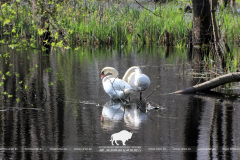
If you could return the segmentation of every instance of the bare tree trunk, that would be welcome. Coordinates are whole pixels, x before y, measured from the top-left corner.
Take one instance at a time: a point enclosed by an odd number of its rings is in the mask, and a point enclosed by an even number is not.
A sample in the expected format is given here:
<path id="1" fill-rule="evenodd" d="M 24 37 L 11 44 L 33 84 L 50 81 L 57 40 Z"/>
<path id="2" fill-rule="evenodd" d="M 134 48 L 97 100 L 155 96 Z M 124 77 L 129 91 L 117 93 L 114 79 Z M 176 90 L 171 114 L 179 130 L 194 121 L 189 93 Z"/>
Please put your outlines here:
<path id="1" fill-rule="evenodd" d="M 215 15 L 215 9 L 217 5 L 217 0 L 192 0 L 193 8 L 193 36 L 192 34 L 193 47 L 199 49 L 203 47 L 206 48 L 206 46 L 209 50 L 209 43 L 210 45 L 212 41 L 214 45 L 212 49 L 216 50 L 215 51 L 222 62 L 223 67 L 225 67 L 224 57 L 223 54 L 224 52 L 220 46 L 219 41 L 219 37 L 217 29 L 217 25 Z M 205 55 L 209 53 L 207 52 L 203 53 L 201 55 Z"/>
<path id="2" fill-rule="evenodd" d="M 11 2 L 11 0 L 0 0 L 1 4 L 3 4 L 7 2 Z"/>
<path id="3" fill-rule="evenodd" d="M 224 5 L 224 8 L 226 8 L 226 7 L 229 2 L 229 0 L 220 0 L 220 6 Z"/>
<path id="4" fill-rule="evenodd" d="M 219 44 L 218 46 L 219 42 L 219 38 L 218 35 L 216 22 L 215 15 L 215 4 L 217 4 L 213 2 L 215 1 L 216 3 L 216 0 L 209 0 L 210 4 L 211 13 L 211 17 L 213 29 L 214 40 L 214 44 L 216 52 L 219 53 Z"/>
<path id="5" fill-rule="evenodd" d="M 167 30 L 165 30 L 165 44 L 168 46 L 170 46 L 169 38 L 169 34 Z"/>
<path id="6" fill-rule="evenodd" d="M 235 7 L 235 0 L 221 0 L 220 2 L 220 6 L 224 5 L 224 7 L 225 9 L 230 2 L 230 7 L 233 8 Z"/>
<path id="7" fill-rule="evenodd" d="M 230 5 L 232 9 L 235 7 L 235 0 L 231 0 Z"/>
<path id="8" fill-rule="evenodd" d="M 193 8 L 193 46 L 197 47 L 200 46 L 200 47 L 205 44 L 209 44 L 210 40 L 211 42 L 212 32 L 211 17 L 209 0 L 192 0 Z"/>
<path id="9" fill-rule="evenodd" d="M 172 93 L 177 94 L 184 94 L 197 92 L 204 91 L 209 91 L 211 89 L 227 83 L 235 82 L 239 82 L 240 80 L 240 72 L 235 72 L 237 73 L 232 73 L 221 76 L 218 77 L 211 80 L 194 86 L 181 90 L 174 92 Z"/>
<path id="10" fill-rule="evenodd" d="M 41 37 L 41 45 L 42 45 L 48 50 L 46 50 L 48 54 L 50 51 L 51 46 L 50 44 L 51 38 L 51 34 L 49 24 L 50 26 L 49 21 L 49 19 L 44 12 L 45 12 L 45 7 L 48 5 L 47 2 L 43 1 L 36 1 L 38 2 L 42 2 L 40 3 L 39 3 L 41 7 L 41 23 L 40 25 L 41 29 L 45 29 L 45 30 L 42 36 Z"/>
<path id="11" fill-rule="evenodd" d="M 211 19 L 212 24 L 214 41 L 214 45 L 215 51 L 219 57 L 219 58 L 222 62 L 222 67 L 224 68 L 226 64 L 225 65 L 224 53 L 225 51 L 223 47 L 221 47 L 219 36 L 218 34 L 219 32 L 217 31 L 218 27 L 216 21 L 215 15 L 217 4 L 217 0 L 209 0 L 210 5 Z M 221 40 L 221 43 L 223 43 L 223 40 Z M 224 43 L 225 45 L 227 44 L 225 43 Z"/>

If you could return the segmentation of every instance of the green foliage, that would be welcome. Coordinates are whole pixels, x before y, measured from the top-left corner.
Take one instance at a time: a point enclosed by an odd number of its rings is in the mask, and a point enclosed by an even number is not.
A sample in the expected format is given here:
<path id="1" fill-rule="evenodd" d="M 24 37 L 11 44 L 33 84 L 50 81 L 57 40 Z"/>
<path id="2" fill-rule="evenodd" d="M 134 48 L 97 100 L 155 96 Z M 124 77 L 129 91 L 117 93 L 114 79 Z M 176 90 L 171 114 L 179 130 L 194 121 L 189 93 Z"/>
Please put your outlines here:
<path id="1" fill-rule="evenodd" d="M 237 41 L 240 37 L 240 29 L 239 24 L 240 18 L 239 14 L 236 13 L 238 12 L 233 12 L 228 8 L 224 9 L 221 9 L 221 12 L 219 12 L 215 15 L 217 15 L 218 22 L 220 26 L 221 34 L 222 37 L 228 41 Z"/>
<path id="2" fill-rule="evenodd" d="M 184 13 L 178 9 L 178 6 L 174 4 L 164 7 L 158 7 L 154 10 L 154 14 L 146 10 L 140 11 L 138 8 L 127 5 L 121 7 L 117 4 L 112 3 L 110 7 L 99 2 L 89 1 L 86 4 L 83 0 L 71 1 L 65 1 L 55 4 L 55 2 L 48 3 L 36 0 L 37 3 L 35 8 L 32 7 L 33 3 L 29 2 L 29 3 L 18 0 L 10 4 L 2 4 L 1 9 L 2 13 L 0 17 L 3 23 L 2 25 L 4 29 L 2 35 L 3 36 L 11 37 L 11 40 L 2 40 L 0 43 L 7 44 L 12 48 L 19 48 L 23 47 L 38 48 L 38 42 L 46 32 L 48 27 L 51 34 L 52 42 L 44 41 L 56 49 L 62 47 L 69 48 L 78 44 L 86 43 L 95 45 L 102 44 L 130 44 L 134 43 L 145 44 L 160 44 L 162 41 L 164 30 L 174 33 L 175 39 L 185 39 L 187 33 L 187 29 L 191 27 L 190 20 L 184 20 Z M 41 21 L 43 17 L 49 20 L 45 22 L 44 28 L 42 26 Z"/>
<path id="3" fill-rule="evenodd" d="M 112 2 L 110 7 L 104 3 L 94 1 L 74 0 L 57 2 L 51 1 L 44 1 L 36 0 L 36 4 L 30 1 L 24 1 L 18 0 L 14 2 L 2 4 L 0 15 L 1 25 L 3 28 L 1 37 L 11 37 L 11 39 L 1 39 L 0 44 L 7 44 L 12 48 L 30 48 L 46 50 L 45 47 L 39 46 L 39 42 L 48 30 L 52 37 L 51 41 L 45 40 L 44 42 L 50 45 L 55 49 L 60 48 L 64 48 L 68 49 L 74 46 L 86 43 L 94 45 L 105 44 L 109 45 L 114 44 L 119 45 L 128 44 L 132 45 L 133 43 L 140 44 L 163 44 L 164 42 L 165 31 L 170 32 L 172 44 L 181 47 L 187 40 L 188 31 L 192 28 L 192 14 L 188 13 L 184 13 L 184 10 L 179 10 L 179 4 L 175 2 L 169 3 L 163 7 L 164 6 L 156 6 L 152 13 L 147 10 L 134 7 L 129 4 L 122 5 Z M 238 39 L 240 34 L 240 27 L 237 25 L 240 19 L 237 14 L 233 15 L 229 10 L 225 9 L 217 13 L 217 19 L 219 19 L 223 36 L 227 35 L 231 40 Z M 43 18 L 47 19 L 43 25 L 41 22 Z M 146 8 L 150 8 L 150 6 L 146 6 Z"/>

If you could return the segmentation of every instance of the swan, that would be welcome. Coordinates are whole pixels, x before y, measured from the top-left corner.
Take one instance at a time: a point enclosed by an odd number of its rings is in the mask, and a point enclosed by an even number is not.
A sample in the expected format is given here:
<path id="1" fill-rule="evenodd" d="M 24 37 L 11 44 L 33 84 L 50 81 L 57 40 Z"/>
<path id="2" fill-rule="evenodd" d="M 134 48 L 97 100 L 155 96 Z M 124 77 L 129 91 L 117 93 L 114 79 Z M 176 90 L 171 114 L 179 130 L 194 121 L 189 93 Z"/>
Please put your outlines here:
<path id="1" fill-rule="evenodd" d="M 143 74 L 141 69 L 139 67 L 135 66 L 134 66 L 130 68 L 126 71 L 126 72 L 123 78 L 121 79 L 126 82 L 132 87 L 134 91 L 139 91 L 140 93 L 140 101 L 142 98 L 142 91 L 144 91 L 149 87 L 151 82 L 150 81 L 149 77 L 147 75 Z"/>
<path id="2" fill-rule="evenodd" d="M 116 100 L 113 104 L 111 101 L 106 102 L 103 106 L 101 118 L 101 123 L 102 121 L 101 127 L 105 130 L 112 131 L 114 128 L 116 126 L 124 121 L 124 123 L 126 126 L 135 130 L 135 129 L 139 129 L 141 127 L 142 123 L 146 122 L 150 114 L 151 113 L 146 114 L 146 101 L 142 101 L 144 102 L 139 105 L 141 106 L 137 105 L 138 101 L 139 100 L 134 98 L 132 103 L 130 103 L 127 105 L 121 101 L 120 100 Z M 142 108 L 140 109 L 140 111 L 138 107 Z"/>
<path id="3" fill-rule="evenodd" d="M 110 97 L 112 100 L 117 99 L 124 99 L 128 98 L 133 91 L 132 87 L 126 82 L 118 78 L 118 72 L 115 68 L 111 67 L 104 67 L 101 72 L 101 76 L 103 87 L 105 91 Z M 109 73 L 111 75 L 106 75 Z"/>

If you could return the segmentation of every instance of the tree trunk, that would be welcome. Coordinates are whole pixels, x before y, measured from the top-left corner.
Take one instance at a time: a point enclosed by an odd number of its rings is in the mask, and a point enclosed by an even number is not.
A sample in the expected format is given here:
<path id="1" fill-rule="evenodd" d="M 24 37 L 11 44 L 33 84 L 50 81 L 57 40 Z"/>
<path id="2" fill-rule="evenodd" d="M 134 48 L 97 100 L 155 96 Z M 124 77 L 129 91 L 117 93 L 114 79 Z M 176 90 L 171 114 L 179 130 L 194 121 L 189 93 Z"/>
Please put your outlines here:
<path id="1" fill-rule="evenodd" d="M 240 72 L 235 72 L 237 73 L 232 73 L 221 76 L 218 77 L 211 80 L 194 86 L 181 90 L 174 92 L 174 94 L 183 94 L 199 92 L 209 91 L 211 89 L 227 83 L 235 82 L 239 82 L 240 80 Z"/>
<path id="2" fill-rule="evenodd" d="M 51 34 L 49 26 L 50 25 L 49 23 L 49 19 L 44 12 L 45 12 L 45 9 L 46 5 L 43 1 L 41 4 L 40 2 L 41 10 L 41 23 L 40 25 L 41 29 L 45 29 L 45 30 L 42 36 L 41 37 L 41 45 L 42 45 L 48 50 L 46 50 L 47 52 L 45 53 L 49 53 L 51 48 L 50 42 L 51 40 Z"/>
<path id="3" fill-rule="evenodd" d="M 219 53 L 219 37 L 218 35 L 216 22 L 215 15 L 216 0 L 209 0 L 210 4 L 211 11 L 211 15 L 213 30 L 214 40 L 214 44 L 216 52 Z"/>
<path id="4" fill-rule="evenodd" d="M 210 9 L 210 5 L 209 0 L 192 0 L 193 8 L 193 46 L 196 47 L 200 47 L 205 44 L 209 44 L 210 40 L 211 42 L 212 32 L 211 18 Z"/>
<path id="5" fill-rule="evenodd" d="M 225 9 L 230 0 L 221 0 L 220 2 L 220 6 L 224 5 L 224 7 Z"/>
<path id="6" fill-rule="evenodd" d="M 235 6 L 235 0 L 231 0 L 230 4 L 231 8 L 234 8 Z"/>
<path id="7" fill-rule="evenodd" d="M 220 6 L 224 5 L 224 7 L 225 9 L 230 2 L 230 7 L 233 8 L 234 8 L 235 4 L 235 0 L 221 0 L 220 2 Z"/>

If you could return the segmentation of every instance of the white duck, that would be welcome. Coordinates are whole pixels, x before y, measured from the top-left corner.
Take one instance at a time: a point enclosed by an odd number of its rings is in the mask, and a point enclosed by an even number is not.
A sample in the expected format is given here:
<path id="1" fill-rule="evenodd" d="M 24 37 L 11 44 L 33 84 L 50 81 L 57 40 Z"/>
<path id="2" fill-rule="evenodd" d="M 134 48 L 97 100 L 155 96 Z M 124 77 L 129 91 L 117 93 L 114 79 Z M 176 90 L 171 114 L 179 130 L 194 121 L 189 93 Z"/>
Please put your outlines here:
<path id="1" fill-rule="evenodd" d="M 147 75 L 143 74 L 140 68 L 136 66 L 132 66 L 134 67 L 129 68 L 126 72 L 122 80 L 128 83 L 133 89 L 133 90 L 138 91 L 140 91 L 140 101 L 142 98 L 142 91 L 144 91 L 149 87 L 151 82 L 150 81 L 149 77 Z"/>
<path id="2" fill-rule="evenodd" d="M 111 67 L 104 67 L 101 72 L 101 76 L 103 87 L 105 91 L 110 97 L 110 98 L 114 100 L 115 99 L 125 99 L 129 97 L 133 90 L 131 86 L 126 82 L 118 78 L 118 72 L 115 68 Z M 109 73 L 112 75 L 107 75 Z"/>

